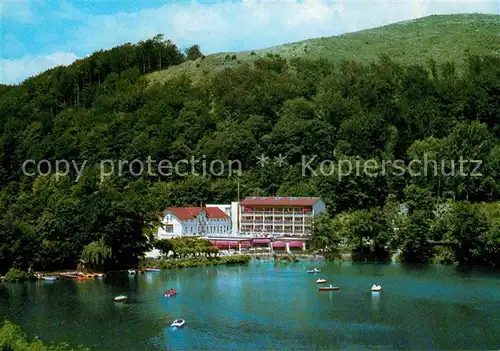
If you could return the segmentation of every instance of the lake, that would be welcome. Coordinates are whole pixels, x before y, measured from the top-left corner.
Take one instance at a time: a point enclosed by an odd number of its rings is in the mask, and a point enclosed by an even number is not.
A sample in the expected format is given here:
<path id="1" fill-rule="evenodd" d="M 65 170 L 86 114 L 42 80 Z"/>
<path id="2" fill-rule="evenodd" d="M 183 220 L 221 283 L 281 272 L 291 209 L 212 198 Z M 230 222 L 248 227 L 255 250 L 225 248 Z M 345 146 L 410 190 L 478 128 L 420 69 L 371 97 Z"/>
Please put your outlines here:
<path id="1" fill-rule="evenodd" d="M 81 344 L 94 350 L 139 350 L 244 349 L 248 350 L 279 349 L 500 349 L 500 273 L 486 270 L 458 270 L 454 267 L 433 265 L 409 266 L 398 264 L 371 264 L 316 262 L 286 263 L 254 262 L 246 266 L 227 266 L 179 269 L 129 276 L 125 273 L 110 275 L 103 280 L 42 282 L 19 284 L 0 284 L 0 317 L 6 317 L 18 323 L 30 337 L 37 335 L 46 341 L 54 340 L 77 345 Z M 320 292 L 315 281 L 319 277 L 327 279 L 329 283 L 341 287 L 340 291 Z M 168 327 L 178 317 L 187 320 L 184 328 L 175 331 Z M 161 294 L 169 288 L 177 288 L 178 296 L 165 299 Z M 131 300 L 124 304 L 112 302 L 112 297 L 127 294 Z M 370 288 L 375 282 L 385 289 L 380 293 L 371 293 Z M 316 267 L 323 270 L 318 274 L 306 274 L 305 270 Z"/>

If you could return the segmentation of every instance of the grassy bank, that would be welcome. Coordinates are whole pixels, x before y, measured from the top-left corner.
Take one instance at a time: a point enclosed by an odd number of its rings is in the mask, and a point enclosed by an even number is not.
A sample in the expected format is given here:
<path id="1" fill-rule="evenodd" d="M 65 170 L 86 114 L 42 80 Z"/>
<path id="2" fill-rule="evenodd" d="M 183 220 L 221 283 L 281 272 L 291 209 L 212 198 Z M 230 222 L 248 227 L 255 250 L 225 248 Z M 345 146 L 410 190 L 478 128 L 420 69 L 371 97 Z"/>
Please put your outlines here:
<path id="1" fill-rule="evenodd" d="M 40 340 L 34 340 L 30 341 L 20 327 L 8 321 L 4 321 L 4 322 L 0 329 L 0 350 L 11 351 L 82 351 L 86 350 L 90 351 L 90 349 L 81 347 L 72 347 L 65 343 L 45 343 Z"/>
<path id="2" fill-rule="evenodd" d="M 150 268 L 154 267 L 162 269 L 182 268 L 193 267 L 213 266 L 220 265 L 225 265 L 246 264 L 250 261 L 251 257 L 246 255 L 234 255 L 236 256 L 222 257 L 203 257 L 183 259 L 152 260 L 148 260 L 141 263 L 141 268 Z"/>

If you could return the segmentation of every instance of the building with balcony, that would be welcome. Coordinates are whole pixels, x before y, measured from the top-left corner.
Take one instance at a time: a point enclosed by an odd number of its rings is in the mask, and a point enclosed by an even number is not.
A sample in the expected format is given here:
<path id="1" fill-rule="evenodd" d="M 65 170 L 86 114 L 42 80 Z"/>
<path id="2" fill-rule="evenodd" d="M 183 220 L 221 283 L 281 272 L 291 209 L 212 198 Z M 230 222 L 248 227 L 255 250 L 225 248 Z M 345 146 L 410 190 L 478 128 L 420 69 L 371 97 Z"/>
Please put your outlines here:
<path id="1" fill-rule="evenodd" d="M 269 236 L 280 237 L 291 237 L 306 238 L 312 234 L 313 218 L 325 210 L 325 205 L 321 199 L 316 197 L 247 197 L 240 203 L 239 224 L 239 231 L 240 235 L 249 235 L 257 237 Z"/>

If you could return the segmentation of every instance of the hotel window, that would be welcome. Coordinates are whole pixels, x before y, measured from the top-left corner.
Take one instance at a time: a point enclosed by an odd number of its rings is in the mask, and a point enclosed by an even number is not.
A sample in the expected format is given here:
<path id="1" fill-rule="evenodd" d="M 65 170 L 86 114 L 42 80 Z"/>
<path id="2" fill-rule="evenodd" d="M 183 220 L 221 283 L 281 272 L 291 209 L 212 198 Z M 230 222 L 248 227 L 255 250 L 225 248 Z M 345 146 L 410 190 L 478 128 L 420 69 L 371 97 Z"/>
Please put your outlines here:
<path id="1" fill-rule="evenodd" d="M 164 229 L 166 233 L 173 233 L 173 225 L 169 224 L 170 225 L 164 225 Z"/>

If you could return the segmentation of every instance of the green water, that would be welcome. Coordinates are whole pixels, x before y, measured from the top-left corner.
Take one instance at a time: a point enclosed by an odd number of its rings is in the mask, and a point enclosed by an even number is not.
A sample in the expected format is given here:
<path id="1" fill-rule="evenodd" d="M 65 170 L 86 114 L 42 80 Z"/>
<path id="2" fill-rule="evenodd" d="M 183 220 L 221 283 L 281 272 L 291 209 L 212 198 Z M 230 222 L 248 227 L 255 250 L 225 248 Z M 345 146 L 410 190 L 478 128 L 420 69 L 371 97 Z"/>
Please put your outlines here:
<path id="1" fill-rule="evenodd" d="M 45 340 L 65 341 L 75 345 L 82 344 L 95 350 L 138 350 L 245 349 L 249 350 L 276 349 L 500 349 L 500 274 L 483 270 L 462 271 L 446 266 L 417 266 L 334 263 L 302 263 L 280 264 L 261 262 L 244 266 L 183 269 L 144 274 L 130 277 L 126 274 L 110 276 L 103 280 L 77 282 L 67 281 L 14 284 L 0 284 L 0 317 L 7 317 L 19 323 L 30 336 L 38 335 Z M 319 276 L 340 287 L 341 291 L 319 292 L 315 281 Z M 175 318 L 184 318 L 187 323 L 183 329 L 172 330 L 168 327 Z M 131 299 L 127 304 L 112 303 L 112 297 L 125 293 Z M 173 286 L 180 293 L 172 298 L 163 298 L 162 293 Z M 368 291 L 373 283 L 381 284 L 385 290 L 377 295 Z M 323 271 L 318 275 L 306 274 L 305 269 L 319 267 Z"/>

